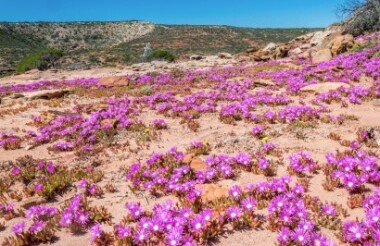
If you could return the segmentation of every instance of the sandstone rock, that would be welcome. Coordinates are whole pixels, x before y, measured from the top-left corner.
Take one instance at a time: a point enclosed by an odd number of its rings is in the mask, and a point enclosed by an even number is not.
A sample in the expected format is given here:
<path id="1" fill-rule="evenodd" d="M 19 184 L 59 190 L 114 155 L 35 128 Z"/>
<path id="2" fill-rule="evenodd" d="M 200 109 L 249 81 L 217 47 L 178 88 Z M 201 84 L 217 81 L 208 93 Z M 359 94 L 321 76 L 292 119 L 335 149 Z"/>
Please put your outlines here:
<path id="1" fill-rule="evenodd" d="M 332 59 L 332 55 L 330 49 L 321 49 L 323 50 L 318 50 L 318 51 L 312 54 L 312 59 L 313 63 L 318 63 L 331 60 Z"/>
<path id="2" fill-rule="evenodd" d="M 329 36 L 333 32 L 329 31 L 318 31 L 314 33 L 313 37 L 312 37 L 310 42 L 311 46 L 320 46 L 325 38 Z"/>
<path id="3" fill-rule="evenodd" d="M 23 97 L 24 95 L 25 99 L 30 100 L 43 99 L 47 100 L 56 98 L 60 98 L 67 94 L 71 92 L 70 90 L 66 89 L 59 89 L 55 90 L 44 90 L 32 92 L 23 93 Z"/>
<path id="4" fill-rule="evenodd" d="M 224 53 L 219 53 L 218 56 L 219 58 L 224 59 L 232 59 L 232 55 L 228 53 L 222 52 Z"/>
<path id="5" fill-rule="evenodd" d="M 188 58 L 190 58 L 190 60 L 200 60 L 204 57 L 203 56 L 199 55 L 192 55 Z"/>
<path id="6" fill-rule="evenodd" d="M 191 168 L 195 171 L 205 171 L 209 168 L 208 167 L 205 163 L 204 161 L 197 157 L 196 157 L 192 159 L 190 163 L 190 168 Z"/>
<path id="7" fill-rule="evenodd" d="M 302 88 L 301 87 L 301 91 L 309 91 L 318 93 L 322 93 L 327 92 L 331 90 L 336 90 L 340 87 L 342 86 L 346 88 L 350 87 L 350 85 L 346 83 L 340 82 L 323 82 L 325 83 L 320 83 L 308 85 Z"/>
<path id="8" fill-rule="evenodd" d="M 254 61 L 267 61 L 273 59 L 278 59 L 286 57 L 288 54 L 288 50 L 285 48 L 287 47 L 277 47 L 273 50 L 265 50 L 263 49 L 253 53 L 251 56 Z"/>
<path id="9" fill-rule="evenodd" d="M 190 164 L 190 163 L 194 157 L 195 155 L 192 153 L 188 153 L 190 154 L 186 154 L 184 157 L 183 162 L 186 164 Z"/>
<path id="10" fill-rule="evenodd" d="M 278 46 L 276 44 L 272 42 L 273 43 L 270 43 L 262 50 L 267 51 L 274 51 Z"/>
<path id="11" fill-rule="evenodd" d="M 104 77 L 100 79 L 99 80 L 98 84 L 105 86 L 123 86 L 123 85 L 127 86 L 129 82 L 128 83 L 128 79 L 124 76 L 115 76 L 113 77 Z"/>
<path id="12" fill-rule="evenodd" d="M 245 52 L 247 53 L 250 53 L 258 51 L 260 49 L 257 47 L 251 47 L 247 49 L 246 50 Z"/>
<path id="13" fill-rule="evenodd" d="M 229 187 L 220 185 L 212 184 L 199 184 L 194 187 L 202 189 L 202 193 L 201 197 L 203 201 L 207 202 L 216 200 L 223 197 L 227 197 L 228 195 L 228 188 Z"/>
<path id="14" fill-rule="evenodd" d="M 354 39 L 352 35 L 348 34 L 340 36 L 339 36 L 333 39 L 330 44 L 332 54 L 335 56 L 339 54 L 343 53 L 349 50 L 354 44 Z"/>
<path id="15" fill-rule="evenodd" d="M 292 55 L 298 55 L 302 53 L 303 52 L 301 48 L 297 47 L 299 48 L 296 48 L 292 50 L 289 51 L 289 54 Z"/>

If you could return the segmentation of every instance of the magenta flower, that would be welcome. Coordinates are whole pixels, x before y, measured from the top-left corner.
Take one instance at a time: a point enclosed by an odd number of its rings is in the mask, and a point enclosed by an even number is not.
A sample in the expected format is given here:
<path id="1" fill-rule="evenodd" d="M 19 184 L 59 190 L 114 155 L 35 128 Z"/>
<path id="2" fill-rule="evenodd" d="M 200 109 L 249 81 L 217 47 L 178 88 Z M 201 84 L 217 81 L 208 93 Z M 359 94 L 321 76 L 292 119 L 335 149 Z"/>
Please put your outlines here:
<path id="1" fill-rule="evenodd" d="M 19 222 L 12 226 L 12 232 L 16 234 L 16 235 L 20 235 L 24 232 L 25 226 L 26 226 L 25 221 L 20 221 L 22 222 Z"/>
<path id="2" fill-rule="evenodd" d="M 234 185 L 229 189 L 228 193 L 229 192 L 230 197 L 234 199 L 234 200 L 238 200 L 240 197 L 242 193 L 242 192 L 239 186 L 235 185 Z"/>
<path id="3" fill-rule="evenodd" d="M 322 211 L 326 214 L 330 216 L 335 216 L 336 212 L 336 211 L 335 207 L 326 204 L 322 206 Z"/>
<path id="4" fill-rule="evenodd" d="M 253 197 L 249 197 L 242 200 L 241 205 L 242 209 L 246 211 L 253 211 L 256 205 L 256 201 Z"/>
<path id="5" fill-rule="evenodd" d="M 39 220 L 36 221 L 30 226 L 29 231 L 34 234 L 36 234 L 42 231 L 45 227 L 46 226 L 44 222 Z"/>
<path id="6" fill-rule="evenodd" d="M 148 240 L 149 238 L 149 234 L 146 230 L 142 229 L 138 230 L 134 233 L 133 238 L 134 242 L 137 244 L 141 244 Z"/>
<path id="7" fill-rule="evenodd" d="M 17 166 L 14 166 L 12 169 L 11 173 L 14 175 L 17 175 L 21 173 L 21 169 Z"/>
<path id="8" fill-rule="evenodd" d="M 93 226 L 90 229 L 90 239 L 93 243 L 94 242 L 101 237 L 101 236 L 103 232 L 102 228 L 101 228 L 100 224 L 97 224 Z"/>
<path id="9" fill-rule="evenodd" d="M 234 206 L 232 207 L 230 207 L 226 209 L 226 215 L 227 219 L 233 221 L 239 219 L 239 218 L 241 214 L 241 212 L 239 208 Z"/>

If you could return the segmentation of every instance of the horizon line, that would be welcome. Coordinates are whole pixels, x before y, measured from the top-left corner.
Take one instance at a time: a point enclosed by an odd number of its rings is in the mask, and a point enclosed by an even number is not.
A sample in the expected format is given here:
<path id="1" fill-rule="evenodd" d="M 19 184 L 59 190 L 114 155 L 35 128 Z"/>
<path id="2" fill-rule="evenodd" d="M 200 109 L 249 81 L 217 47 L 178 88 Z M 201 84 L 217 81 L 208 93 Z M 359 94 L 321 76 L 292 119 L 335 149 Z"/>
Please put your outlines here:
<path id="1" fill-rule="evenodd" d="M 157 23 L 152 21 L 132 19 L 133 20 L 73 20 L 57 21 L 43 20 L 25 21 L 27 20 L 21 21 L 14 21 L 0 20 L 0 24 L 5 23 L 9 23 L 13 24 L 20 23 L 90 23 L 92 22 L 97 23 L 130 22 L 142 22 L 151 23 L 157 25 L 183 26 L 216 26 L 233 27 L 242 28 L 263 29 L 322 29 L 332 25 L 337 24 L 337 22 L 332 23 L 329 25 L 325 26 L 313 27 L 301 26 L 277 27 L 273 26 L 269 27 L 269 26 L 265 27 L 243 26 L 232 25 L 226 24 L 186 24 L 180 23 L 182 24 L 175 23 L 177 24 L 169 23 Z"/>

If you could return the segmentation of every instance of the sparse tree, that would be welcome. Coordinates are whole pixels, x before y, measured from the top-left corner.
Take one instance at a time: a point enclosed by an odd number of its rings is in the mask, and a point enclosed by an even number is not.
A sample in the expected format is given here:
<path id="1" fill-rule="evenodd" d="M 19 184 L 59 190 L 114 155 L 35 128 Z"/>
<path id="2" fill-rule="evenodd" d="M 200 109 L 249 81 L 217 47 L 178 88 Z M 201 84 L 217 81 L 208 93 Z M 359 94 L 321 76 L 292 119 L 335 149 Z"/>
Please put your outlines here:
<path id="1" fill-rule="evenodd" d="M 366 31 L 376 30 L 380 30 L 380 0 L 347 0 L 339 6 L 337 11 L 340 16 L 347 19 L 345 22 L 345 31 L 354 35 L 359 35 Z"/>
<path id="2" fill-rule="evenodd" d="M 142 56 L 142 60 L 145 61 L 146 61 L 148 57 L 149 57 L 152 52 L 151 44 L 149 43 L 147 43 L 144 48 L 144 51 Z"/>

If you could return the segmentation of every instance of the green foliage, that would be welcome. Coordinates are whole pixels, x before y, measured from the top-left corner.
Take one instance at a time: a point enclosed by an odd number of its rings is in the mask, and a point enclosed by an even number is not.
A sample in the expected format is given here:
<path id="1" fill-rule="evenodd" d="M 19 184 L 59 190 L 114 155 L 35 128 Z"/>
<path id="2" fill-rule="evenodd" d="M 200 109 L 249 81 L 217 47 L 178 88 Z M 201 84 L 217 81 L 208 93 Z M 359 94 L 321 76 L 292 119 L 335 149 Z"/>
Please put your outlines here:
<path id="1" fill-rule="evenodd" d="M 16 68 L 17 73 L 22 73 L 29 70 L 36 68 L 40 70 L 45 70 L 53 66 L 54 66 L 54 64 L 59 58 L 63 56 L 63 51 L 51 48 L 48 48 L 35 53 L 29 55 L 19 62 L 19 63 Z"/>
<path id="2" fill-rule="evenodd" d="M 372 41 L 370 42 L 362 43 L 358 43 L 354 44 L 354 45 L 349 51 L 350 53 L 363 51 L 363 50 L 374 47 L 377 43 Z"/>
<path id="3" fill-rule="evenodd" d="M 374 53 L 372 57 L 376 58 L 380 58 L 380 51 L 378 51 Z"/>
<path id="4" fill-rule="evenodd" d="M 165 60 L 171 62 L 173 62 L 175 60 L 175 56 L 170 52 L 166 50 L 155 50 L 148 56 L 148 60 Z"/>

